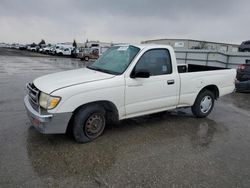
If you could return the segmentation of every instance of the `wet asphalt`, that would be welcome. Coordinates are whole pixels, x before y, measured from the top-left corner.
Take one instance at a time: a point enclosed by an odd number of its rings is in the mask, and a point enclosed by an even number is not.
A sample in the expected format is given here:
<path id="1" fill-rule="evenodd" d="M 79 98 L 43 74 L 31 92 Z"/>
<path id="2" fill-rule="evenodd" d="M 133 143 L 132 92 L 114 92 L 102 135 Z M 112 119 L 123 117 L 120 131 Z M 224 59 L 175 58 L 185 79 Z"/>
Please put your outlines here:
<path id="1" fill-rule="evenodd" d="M 189 109 L 181 109 L 122 121 L 117 125 L 108 126 L 102 136 L 93 142 L 86 144 L 78 144 L 68 135 L 42 135 L 30 126 L 23 103 L 23 98 L 25 94 L 25 84 L 37 77 L 45 74 L 84 67 L 85 63 L 75 59 L 35 55 L 30 53 L 13 50 L 0 49 L 0 183 L 0 187 L 138 187 L 171 187 L 175 188 L 190 187 L 196 188 L 205 187 L 250 187 L 250 94 L 236 93 L 223 97 L 216 102 L 214 110 L 207 118 L 201 119 L 194 118 Z"/>

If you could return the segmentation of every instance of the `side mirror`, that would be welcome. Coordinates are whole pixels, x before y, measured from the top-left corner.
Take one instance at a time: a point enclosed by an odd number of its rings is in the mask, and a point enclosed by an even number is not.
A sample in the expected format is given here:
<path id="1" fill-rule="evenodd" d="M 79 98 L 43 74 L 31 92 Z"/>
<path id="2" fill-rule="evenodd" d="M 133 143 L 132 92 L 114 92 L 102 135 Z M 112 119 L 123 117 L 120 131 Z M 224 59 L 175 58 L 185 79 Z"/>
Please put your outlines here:
<path id="1" fill-rule="evenodd" d="M 150 76 L 150 72 L 146 70 L 139 70 L 137 71 L 133 70 L 131 74 L 131 78 L 149 78 Z"/>

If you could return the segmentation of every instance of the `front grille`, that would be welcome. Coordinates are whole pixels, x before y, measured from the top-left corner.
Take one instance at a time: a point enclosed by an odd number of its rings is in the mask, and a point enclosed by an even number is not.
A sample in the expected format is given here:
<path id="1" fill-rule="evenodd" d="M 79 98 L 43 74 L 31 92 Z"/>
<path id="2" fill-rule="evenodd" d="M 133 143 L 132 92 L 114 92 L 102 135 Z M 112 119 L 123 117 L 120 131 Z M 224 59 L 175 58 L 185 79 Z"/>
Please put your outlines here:
<path id="1" fill-rule="evenodd" d="M 28 83 L 26 86 L 27 92 L 29 96 L 29 100 L 31 101 L 33 107 L 35 106 L 37 109 L 39 105 L 39 90 L 33 85 L 35 84 Z"/>

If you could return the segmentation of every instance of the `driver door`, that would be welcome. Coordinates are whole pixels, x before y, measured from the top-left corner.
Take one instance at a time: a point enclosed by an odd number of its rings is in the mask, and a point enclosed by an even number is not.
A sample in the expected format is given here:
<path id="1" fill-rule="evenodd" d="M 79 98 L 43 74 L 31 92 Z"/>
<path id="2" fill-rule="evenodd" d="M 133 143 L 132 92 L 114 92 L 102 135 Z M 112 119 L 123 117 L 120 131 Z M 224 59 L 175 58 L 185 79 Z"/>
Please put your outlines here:
<path id="1" fill-rule="evenodd" d="M 177 83 L 178 75 L 172 72 L 172 67 L 170 54 L 167 49 L 153 49 L 145 52 L 138 61 L 133 70 L 132 73 L 143 71 L 147 71 L 151 74 L 149 78 L 131 78 L 131 75 L 125 78 L 126 82 L 125 93 L 125 100 L 126 116 L 134 116 L 163 110 L 171 107 L 176 106 L 178 97 L 178 81 Z"/>

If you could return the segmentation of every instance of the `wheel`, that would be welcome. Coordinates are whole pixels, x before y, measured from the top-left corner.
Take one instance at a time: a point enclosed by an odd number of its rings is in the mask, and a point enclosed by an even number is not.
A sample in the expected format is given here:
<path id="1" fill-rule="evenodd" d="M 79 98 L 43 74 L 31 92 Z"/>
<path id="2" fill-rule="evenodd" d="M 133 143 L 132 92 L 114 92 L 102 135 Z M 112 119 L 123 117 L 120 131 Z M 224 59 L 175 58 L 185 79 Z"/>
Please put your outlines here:
<path id="1" fill-rule="evenodd" d="M 75 140 L 80 143 L 84 143 L 89 142 L 95 139 L 101 135 L 105 127 L 106 120 L 105 117 L 105 110 L 102 106 L 95 104 L 93 105 L 85 106 L 76 113 L 74 117 L 73 128 L 73 135 Z"/>
<path id="2" fill-rule="evenodd" d="M 201 118 L 208 116 L 212 110 L 214 106 L 214 102 L 215 98 L 213 93 L 211 91 L 205 90 L 198 95 L 194 104 L 191 108 L 192 110 L 192 112 L 196 117 Z"/>
<path id="3" fill-rule="evenodd" d="M 85 61 L 89 61 L 89 57 L 87 56 L 85 56 L 84 59 Z"/>

